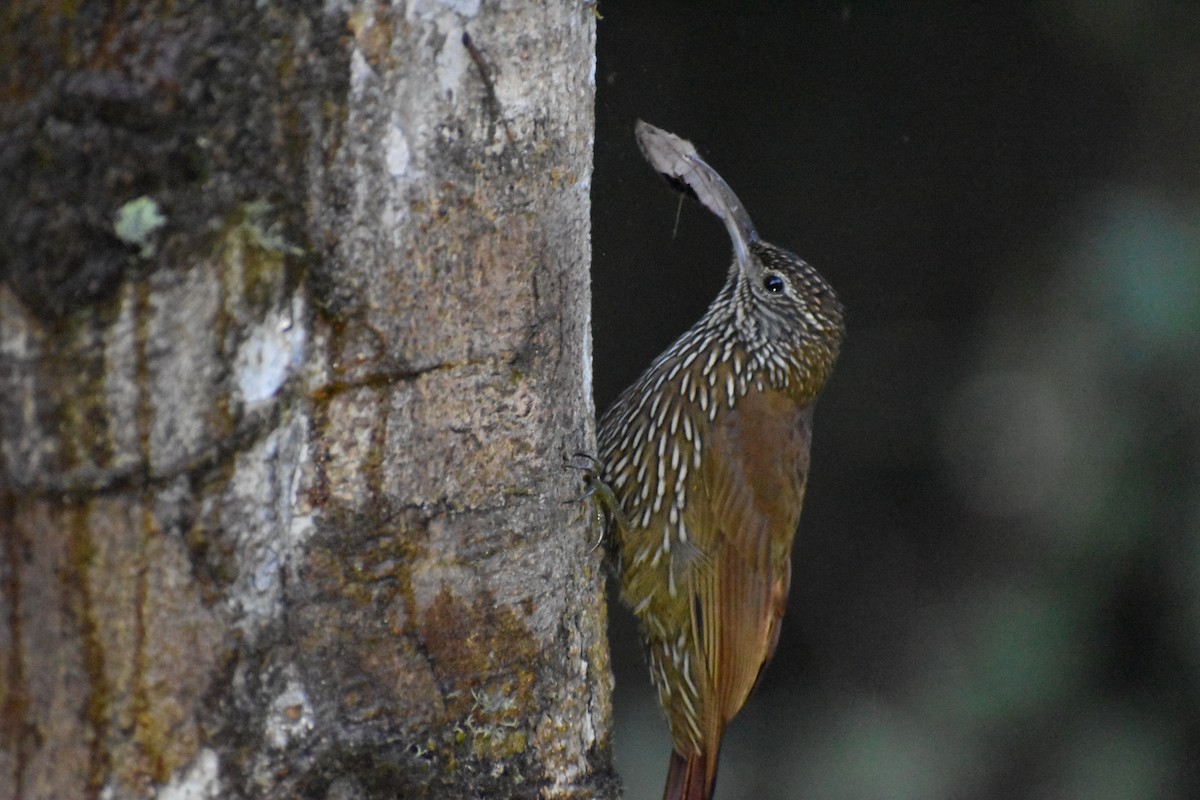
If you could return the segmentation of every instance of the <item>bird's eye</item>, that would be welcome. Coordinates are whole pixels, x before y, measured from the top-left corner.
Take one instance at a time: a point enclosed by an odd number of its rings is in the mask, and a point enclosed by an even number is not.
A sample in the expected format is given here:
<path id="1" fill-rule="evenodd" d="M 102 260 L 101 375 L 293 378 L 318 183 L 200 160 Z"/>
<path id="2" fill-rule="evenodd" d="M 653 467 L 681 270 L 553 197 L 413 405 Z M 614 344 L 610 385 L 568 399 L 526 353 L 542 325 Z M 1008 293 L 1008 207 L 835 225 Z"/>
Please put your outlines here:
<path id="1" fill-rule="evenodd" d="M 764 288 L 769 292 L 773 294 L 779 294 L 784 290 L 785 284 L 783 278 L 777 274 L 769 274 L 764 277 L 763 284 Z"/>

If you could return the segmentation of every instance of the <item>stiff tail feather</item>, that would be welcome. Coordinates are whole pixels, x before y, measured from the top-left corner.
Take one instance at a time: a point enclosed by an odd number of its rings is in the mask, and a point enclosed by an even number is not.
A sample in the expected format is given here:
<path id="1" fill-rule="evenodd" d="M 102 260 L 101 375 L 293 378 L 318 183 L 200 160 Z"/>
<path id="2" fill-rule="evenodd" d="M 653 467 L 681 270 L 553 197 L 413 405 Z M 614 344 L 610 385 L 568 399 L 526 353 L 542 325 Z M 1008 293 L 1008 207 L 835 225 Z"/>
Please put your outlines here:
<path id="1" fill-rule="evenodd" d="M 715 768 L 710 781 L 708 776 L 707 757 L 702 753 L 694 753 L 685 757 L 673 749 L 671 755 L 667 780 L 663 800 L 710 800 L 715 783 Z"/>

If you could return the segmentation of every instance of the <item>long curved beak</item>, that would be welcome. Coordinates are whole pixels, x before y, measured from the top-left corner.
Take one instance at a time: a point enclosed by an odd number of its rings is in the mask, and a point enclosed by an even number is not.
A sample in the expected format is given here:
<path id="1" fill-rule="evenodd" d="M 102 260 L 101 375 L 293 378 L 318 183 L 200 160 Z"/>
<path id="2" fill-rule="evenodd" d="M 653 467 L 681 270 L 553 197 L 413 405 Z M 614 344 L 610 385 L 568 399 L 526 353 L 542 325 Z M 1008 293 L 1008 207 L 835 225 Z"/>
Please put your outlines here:
<path id="1" fill-rule="evenodd" d="M 635 127 L 635 134 L 640 148 L 647 161 L 677 190 L 693 196 L 722 220 L 731 238 L 738 263 L 743 272 L 752 271 L 754 262 L 750 255 L 750 245 L 758 241 L 758 235 L 742 203 L 721 176 L 699 156 L 692 143 L 639 119 Z"/>

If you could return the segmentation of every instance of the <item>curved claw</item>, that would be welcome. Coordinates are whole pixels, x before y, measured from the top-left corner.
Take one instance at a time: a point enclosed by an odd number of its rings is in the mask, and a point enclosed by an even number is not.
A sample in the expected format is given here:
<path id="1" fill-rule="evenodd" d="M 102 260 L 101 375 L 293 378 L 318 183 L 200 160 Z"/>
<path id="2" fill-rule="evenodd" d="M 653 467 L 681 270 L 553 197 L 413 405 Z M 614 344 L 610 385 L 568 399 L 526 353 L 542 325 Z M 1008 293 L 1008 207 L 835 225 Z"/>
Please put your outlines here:
<path id="1" fill-rule="evenodd" d="M 572 458 L 579 458 L 587 460 L 591 464 L 588 466 L 582 466 L 577 464 L 573 464 L 564 458 L 564 467 L 585 471 L 602 471 L 604 465 L 602 461 L 597 457 L 585 452 L 580 451 L 572 454 Z"/>
<path id="2" fill-rule="evenodd" d="M 585 459 L 591 463 L 586 466 L 572 463 L 564 458 L 563 467 L 582 472 L 586 489 L 582 495 L 568 500 L 563 503 L 579 502 L 592 498 L 596 499 L 596 519 L 600 526 L 601 534 L 591 549 L 593 552 L 604 543 L 605 535 L 610 526 L 615 524 L 622 533 L 628 529 L 628 524 L 614 491 L 600 476 L 604 463 L 598 458 L 585 452 L 576 452 L 572 457 Z"/>

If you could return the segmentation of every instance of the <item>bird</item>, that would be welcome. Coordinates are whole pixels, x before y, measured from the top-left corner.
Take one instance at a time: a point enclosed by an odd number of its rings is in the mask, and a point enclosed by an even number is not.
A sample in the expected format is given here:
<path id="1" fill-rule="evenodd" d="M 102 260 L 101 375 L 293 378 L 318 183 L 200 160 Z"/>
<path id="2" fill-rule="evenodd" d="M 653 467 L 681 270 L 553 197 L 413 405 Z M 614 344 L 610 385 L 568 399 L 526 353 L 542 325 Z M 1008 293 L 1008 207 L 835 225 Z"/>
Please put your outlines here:
<path id="1" fill-rule="evenodd" d="M 597 480 L 612 507 L 609 546 L 622 601 L 638 620 L 653 683 L 670 728 L 672 747 L 664 800 L 708 800 L 714 791 L 721 742 L 726 726 L 746 702 L 776 650 L 791 579 L 791 554 L 807 483 L 814 403 L 834 368 L 845 333 L 842 307 L 832 288 L 815 269 L 792 252 L 762 240 L 734 192 L 688 141 L 640 120 L 634 130 L 643 156 L 673 187 L 698 200 L 724 222 L 734 249 L 725 284 L 700 320 L 671 344 L 617 399 L 598 422 Z"/>

